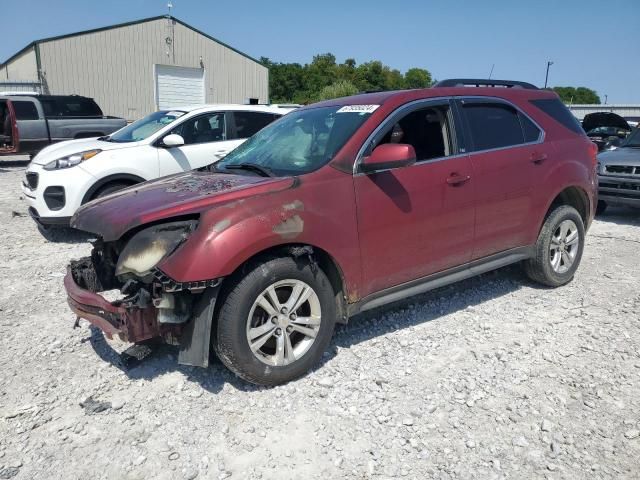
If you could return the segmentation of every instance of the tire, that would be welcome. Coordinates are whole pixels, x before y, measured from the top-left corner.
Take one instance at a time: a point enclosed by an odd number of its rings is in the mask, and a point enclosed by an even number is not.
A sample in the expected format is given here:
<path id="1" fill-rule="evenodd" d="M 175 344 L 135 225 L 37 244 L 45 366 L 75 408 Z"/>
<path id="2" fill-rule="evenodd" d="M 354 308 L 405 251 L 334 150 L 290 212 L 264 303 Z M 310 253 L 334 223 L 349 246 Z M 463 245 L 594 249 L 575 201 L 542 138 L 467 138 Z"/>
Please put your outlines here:
<path id="1" fill-rule="evenodd" d="M 605 202 L 601 200 L 599 200 L 597 204 L 596 211 L 596 215 L 603 215 L 606 210 L 608 206 L 609 205 Z"/>
<path id="2" fill-rule="evenodd" d="M 232 371 L 244 380 L 258 385 L 273 386 L 285 383 L 302 376 L 317 364 L 326 350 L 332 336 L 336 317 L 335 295 L 326 274 L 318 267 L 301 258 L 281 257 L 268 259 L 231 284 L 217 315 L 217 325 L 212 343 L 218 358 Z M 281 311 L 275 316 L 276 309 L 285 306 L 295 288 L 304 289 L 304 284 L 313 291 L 293 312 Z M 274 287 L 277 305 L 267 291 L 268 287 Z M 298 328 L 308 332 L 315 329 L 315 334 L 313 338 L 299 332 Z M 250 346 L 251 335 L 256 335 L 253 339 L 254 351 Z M 282 346 L 283 355 L 278 355 L 278 345 Z M 266 338 L 261 347 L 255 347 Z M 257 336 L 256 332 L 266 332 Z M 265 299 L 267 303 L 263 309 Z"/>
<path id="3" fill-rule="evenodd" d="M 128 183 L 118 182 L 112 182 L 114 183 L 109 183 L 102 187 L 92 196 L 91 200 L 93 200 L 104 197 L 110 194 L 127 187 L 132 185 Z"/>
<path id="4" fill-rule="evenodd" d="M 556 287 L 563 285 L 571 281 L 579 265 L 583 253 L 585 238 L 585 231 L 583 221 L 576 209 L 570 206 L 564 205 L 558 207 L 551 212 L 546 219 L 539 234 L 535 247 L 535 256 L 524 263 L 524 269 L 529 278 L 545 286 Z M 573 234 L 577 235 L 574 243 Z M 565 233 L 564 228 L 568 228 Z"/>

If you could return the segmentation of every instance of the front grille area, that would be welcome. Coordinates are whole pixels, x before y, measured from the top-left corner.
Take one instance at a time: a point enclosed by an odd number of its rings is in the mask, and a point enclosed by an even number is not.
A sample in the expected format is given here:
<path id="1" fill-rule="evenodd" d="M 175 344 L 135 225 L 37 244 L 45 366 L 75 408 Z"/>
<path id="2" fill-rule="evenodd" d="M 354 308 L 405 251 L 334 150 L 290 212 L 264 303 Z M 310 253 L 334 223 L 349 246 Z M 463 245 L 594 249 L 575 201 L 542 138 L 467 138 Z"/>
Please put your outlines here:
<path id="1" fill-rule="evenodd" d="M 605 165 L 604 172 L 605 170 L 605 174 L 620 175 L 636 175 L 640 176 L 640 166 L 624 165 Z"/>
<path id="2" fill-rule="evenodd" d="M 28 185 L 30 189 L 34 190 L 37 188 L 38 184 L 38 173 L 36 172 L 28 172 L 26 173 L 26 177 L 27 185 Z"/>
<path id="3" fill-rule="evenodd" d="M 623 197 L 624 198 L 640 199 L 640 183 L 626 183 L 622 182 L 618 183 L 608 182 L 601 179 L 599 182 L 599 191 L 600 195 L 605 196 Z"/>

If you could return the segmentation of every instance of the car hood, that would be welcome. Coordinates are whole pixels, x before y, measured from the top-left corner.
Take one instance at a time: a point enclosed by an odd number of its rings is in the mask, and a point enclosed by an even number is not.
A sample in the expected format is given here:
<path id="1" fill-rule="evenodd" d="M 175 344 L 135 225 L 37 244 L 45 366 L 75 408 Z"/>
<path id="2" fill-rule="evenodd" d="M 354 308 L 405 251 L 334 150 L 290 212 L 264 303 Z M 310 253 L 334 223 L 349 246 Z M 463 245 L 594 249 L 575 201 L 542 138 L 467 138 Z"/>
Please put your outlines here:
<path id="1" fill-rule="evenodd" d="M 587 114 L 584 118 L 582 123 L 583 129 L 587 132 L 599 127 L 611 127 L 628 130 L 631 130 L 631 128 L 624 118 L 616 114 L 609 112 L 596 112 L 598 113 Z"/>
<path id="2" fill-rule="evenodd" d="M 621 147 L 614 150 L 606 151 L 601 153 L 596 157 L 601 164 L 618 165 L 629 165 L 640 166 L 640 148 L 625 147 Z"/>
<path id="3" fill-rule="evenodd" d="M 99 149 L 105 151 L 136 147 L 141 142 L 121 143 L 111 142 L 98 140 L 98 137 L 91 138 L 72 140 L 56 143 L 45 148 L 38 153 L 31 162 L 40 165 L 44 165 L 52 161 L 74 154 L 90 150 Z"/>
<path id="4" fill-rule="evenodd" d="M 143 224 L 181 216 L 196 214 L 213 207 L 231 204 L 244 198 L 286 189 L 292 187 L 295 181 L 293 177 L 279 177 L 275 178 L 191 171 L 132 186 L 91 202 L 81 207 L 71 219 L 72 227 L 98 235 L 106 241 L 117 240 L 129 230 Z"/>

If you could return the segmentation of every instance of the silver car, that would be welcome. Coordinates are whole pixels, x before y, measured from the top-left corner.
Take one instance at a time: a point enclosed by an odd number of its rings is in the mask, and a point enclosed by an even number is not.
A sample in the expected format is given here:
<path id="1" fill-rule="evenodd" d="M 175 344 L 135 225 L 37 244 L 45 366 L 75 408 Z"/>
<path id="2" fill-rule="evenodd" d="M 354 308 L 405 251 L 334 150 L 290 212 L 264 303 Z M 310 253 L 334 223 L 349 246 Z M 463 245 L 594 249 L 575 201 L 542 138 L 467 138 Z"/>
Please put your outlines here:
<path id="1" fill-rule="evenodd" d="M 635 207 L 640 207 L 640 127 L 636 127 L 623 143 L 616 149 L 603 152 L 598 155 L 599 200 L 597 210 L 598 214 L 602 214 L 609 205 L 625 205 Z"/>

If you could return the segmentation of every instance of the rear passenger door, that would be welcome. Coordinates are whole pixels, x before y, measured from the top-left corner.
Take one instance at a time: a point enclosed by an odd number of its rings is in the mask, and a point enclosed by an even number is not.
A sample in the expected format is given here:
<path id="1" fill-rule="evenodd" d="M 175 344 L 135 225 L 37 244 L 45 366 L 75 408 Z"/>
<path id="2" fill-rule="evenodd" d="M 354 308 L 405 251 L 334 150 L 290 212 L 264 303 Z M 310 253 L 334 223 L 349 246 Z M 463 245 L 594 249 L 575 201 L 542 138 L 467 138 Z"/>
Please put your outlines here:
<path id="1" fill-rule="evenodd" d="M 530 214 L 535 201 L 535 190 L 542 178 L 542 170 L 549 154 L 543 142 L 543 132 L 530 118 L 506 101 L 490 98 L 466 98 L 457 100 L 457 106 L 465 124 L 467 150 L 470 154 L 473 171 L 476 205 L 475 237 L 473 259 L 477 259 L 517 247 L 524 246 L 528 243 L 527 234 L 532 219 Z"/>

